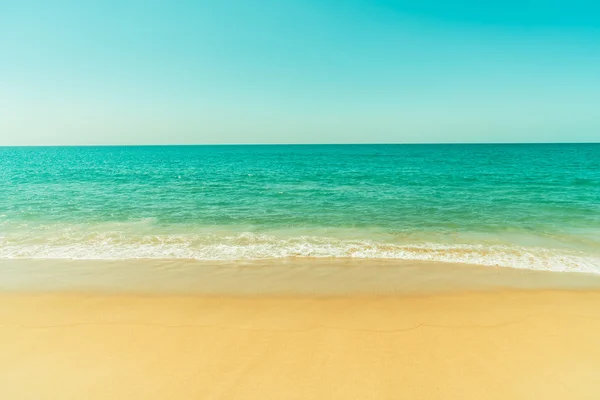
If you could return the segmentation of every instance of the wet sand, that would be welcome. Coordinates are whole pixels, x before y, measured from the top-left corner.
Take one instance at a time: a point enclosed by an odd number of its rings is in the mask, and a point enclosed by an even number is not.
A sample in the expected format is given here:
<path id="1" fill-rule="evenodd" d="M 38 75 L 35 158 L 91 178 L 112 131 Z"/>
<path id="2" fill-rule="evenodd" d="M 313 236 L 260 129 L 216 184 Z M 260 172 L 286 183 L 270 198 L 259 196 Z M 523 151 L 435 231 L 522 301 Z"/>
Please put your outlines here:
<path id="1" fill-rule="evenodd" d="M 211 295 L 152 295 L 52 293 L 5 293 L 0 295 L 0 399 L 14 399 L 424 399 L 600 399 L 600 291 L 588 290 L 513 290 L 463 291 L 422 295 L 292 295 L 284 296 L 260 294 L 249 296 Z"/>
<path id="2" fill-rule="evenodd" d="M 382 260 L 298 258 L 292 259 L 241 261 L 148 260 L 26 260 L 22 259 L 0 260 L 0 292 L 91 292 L 104 293 L 241 295 L 330 295 L 433 294 L 457 291 L 473 291 L 507 289 L 519 289 L 600 290 L 600 275 L 596 274 L 553 272 L 464 264 L 416 261 Z"/>

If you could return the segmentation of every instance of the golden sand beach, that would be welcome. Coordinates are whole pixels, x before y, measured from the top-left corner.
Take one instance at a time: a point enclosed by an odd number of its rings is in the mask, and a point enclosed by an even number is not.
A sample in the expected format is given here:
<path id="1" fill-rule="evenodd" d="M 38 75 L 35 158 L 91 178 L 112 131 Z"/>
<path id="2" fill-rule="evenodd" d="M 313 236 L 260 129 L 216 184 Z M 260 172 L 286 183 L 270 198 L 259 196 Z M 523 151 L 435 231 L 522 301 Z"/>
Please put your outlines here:
<path id="1" fill-rule="evenodd" d="M 149 295 L 50 293 L 43 294 L 7 293 L 0 296 L 0 399 L 462 399 L 599 399 L 600 391 L 600 292 L 587 290 L 494 290 L 485 292 L 468 291 L 423 295 L 341 296 L 293 295 L 287 296 Z"/>

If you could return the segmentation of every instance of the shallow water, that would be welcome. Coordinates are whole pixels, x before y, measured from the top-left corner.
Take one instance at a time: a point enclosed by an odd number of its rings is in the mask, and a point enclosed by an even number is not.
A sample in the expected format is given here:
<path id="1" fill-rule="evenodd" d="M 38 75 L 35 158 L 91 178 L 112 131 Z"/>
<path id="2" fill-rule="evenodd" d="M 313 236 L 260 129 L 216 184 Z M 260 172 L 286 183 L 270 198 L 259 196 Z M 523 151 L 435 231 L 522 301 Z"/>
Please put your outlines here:
<path id="1" fill-rule="evenodd" d="M 229 261 L 301 258 L 346 258 L 432 261 L 543 270 L 600 273 L 600 144 L 551 144 L 547 145 L 346 145 L 87 147 L 0 148 L 0 259 L 55 259 L 126 260 L 130 259 L 215 260 Z"/>

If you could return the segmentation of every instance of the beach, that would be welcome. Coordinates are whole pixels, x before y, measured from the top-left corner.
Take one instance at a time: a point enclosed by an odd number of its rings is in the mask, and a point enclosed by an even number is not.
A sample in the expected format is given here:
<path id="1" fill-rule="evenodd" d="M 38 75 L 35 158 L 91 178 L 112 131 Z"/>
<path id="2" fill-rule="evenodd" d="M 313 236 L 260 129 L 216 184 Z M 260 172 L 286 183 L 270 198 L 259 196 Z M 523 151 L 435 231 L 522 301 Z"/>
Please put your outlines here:
<path id="1" fill-rule="evenodd" d="M 123 2 L 95 1 L 25 2 L 0 0 L 0 46 L 2 86 L 0 93 L 0 400 L 600 400 L 600 112 L 600 1 L 463 2 L 425 1 L 203 1 Z"/>
<path id="2" fill-rule="evenodd" d="M 487 145 L 368 145 L 174 146 L 0 148 L 0 363 L 0 399 L 134 399 L 600 399 L 600 173 L 598 144 Z"/>
<path id="3" fill-rule="evenodd" d="M 494 399 L 594 399 L 600 397 L 600 384 L 596 378 L 600 372 L 600 276 L 589 274 L 548 272 L 458 264 L 361 260 L 305 260 L 301 259 L 238 263 L 152 261 L 2 260 L 0 278 L 0 398 L 5 399 L 199 399 L 395 399 L 399 398 L 444 399 L 487 398 Z"/>
<path id="4" fill-rule="evenodd" d="M 483 292 L 469 291 L 423 295 L 273 296 L 163 295 L 80 293 L 7 293 L 0 295 L 0 398 L 7 399 L 318 399 L 387 399 L 408 398 L 431 399 L 566 399 L 597 399 L 600 395 L 600 340 L 600 291 L 517 290 L 496 290 Z"/>

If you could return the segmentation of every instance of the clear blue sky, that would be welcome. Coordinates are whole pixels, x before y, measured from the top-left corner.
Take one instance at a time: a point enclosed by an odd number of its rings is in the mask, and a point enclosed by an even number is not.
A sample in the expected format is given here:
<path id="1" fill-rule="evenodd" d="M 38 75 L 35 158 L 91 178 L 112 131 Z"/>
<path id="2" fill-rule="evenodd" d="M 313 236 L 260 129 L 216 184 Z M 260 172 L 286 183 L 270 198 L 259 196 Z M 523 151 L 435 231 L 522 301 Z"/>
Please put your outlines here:
<path id="1" fill-rule="evenodd" d="M 410 142 L 521 142 L 600 141 L 600 2 L 576 0 L 433 1 L 355 0 L 64 1 L 0 1 L 0 145 L 63 144 L 271 143 Z"/>

